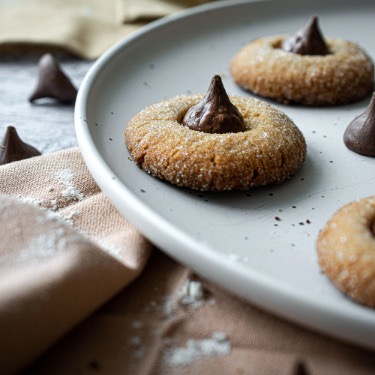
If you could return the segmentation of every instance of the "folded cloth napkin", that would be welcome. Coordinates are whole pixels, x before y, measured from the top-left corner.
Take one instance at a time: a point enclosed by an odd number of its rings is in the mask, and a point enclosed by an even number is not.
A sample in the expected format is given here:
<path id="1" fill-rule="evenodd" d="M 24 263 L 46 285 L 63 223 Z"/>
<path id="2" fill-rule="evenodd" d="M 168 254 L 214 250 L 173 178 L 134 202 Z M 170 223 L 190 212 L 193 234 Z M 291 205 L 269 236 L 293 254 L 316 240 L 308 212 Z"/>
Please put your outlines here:
<path id="1" fill-rule="evenodd" d="M 148 258 L 151 246 L 114 208 L 99 190 L 89 174 L 77 148 L 54 155 L 48 155 L 3 166 L 0 170 L 0 218 L 1 222 L 0 269 L 0 374 L 10 373 L 33 359 L 70 329 L 127 285 L 141 272 Z"/>
<path id="2" fill-rule="evenodd" d="M 191 6 L 206 2 L 208 0 L 180 0 L 176 1 L 160 0 L 51 0 L 0 0 L 0 51 L 17 51 L 21 48 L 24 53 L 27 47 L 44 49 L 43 47 L 50 51 L 52 47 L 67 51 L 84 58 L 94 59 L 101 55 L 107 49 L 127 35 L 144 25 L 145 21 L 164 16 Z"/>
<path id="3" fill-rule="evenodd" d="M 373 352 L 342 343 L 293 325 L 263 312 L 197 276 L 156 249 L 125 219 L 116 210 L 99 190 L 87 169 L 78 148 L 74 148 L 5 165 L 0 168 L 0 371 L 2 375 L 17 373 L 66 375 L 71 374 L 204 374 L 353 375 L 369 375 L 375 372 L 375 357 Z"/>

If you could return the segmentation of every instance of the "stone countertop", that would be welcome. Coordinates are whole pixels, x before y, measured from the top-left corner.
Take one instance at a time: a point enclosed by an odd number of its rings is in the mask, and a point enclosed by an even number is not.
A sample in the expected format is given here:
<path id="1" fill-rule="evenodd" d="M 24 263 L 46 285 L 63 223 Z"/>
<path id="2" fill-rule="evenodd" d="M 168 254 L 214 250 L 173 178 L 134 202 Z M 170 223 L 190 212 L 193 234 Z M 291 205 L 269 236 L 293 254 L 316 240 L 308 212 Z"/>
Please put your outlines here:
<path id="1" fill-rule="evenodd" d="M 29 103 L 28 98 L 34 89 L 38 79 L 38 61 L 41 56 L 0 56 L 0 141 L 4 135 L 7 126 L 11 125 L 15 127 L 21 139 L 35 147 L 43 154 L 78 146 L 74 124 L 74 104 L 65 105 L 49 99 L 41 99 L 35 104 Z M 64 71 L 78 89 L 83 79 L 93 62 L 64 56 L 57 56 L 61 66 Z"/>

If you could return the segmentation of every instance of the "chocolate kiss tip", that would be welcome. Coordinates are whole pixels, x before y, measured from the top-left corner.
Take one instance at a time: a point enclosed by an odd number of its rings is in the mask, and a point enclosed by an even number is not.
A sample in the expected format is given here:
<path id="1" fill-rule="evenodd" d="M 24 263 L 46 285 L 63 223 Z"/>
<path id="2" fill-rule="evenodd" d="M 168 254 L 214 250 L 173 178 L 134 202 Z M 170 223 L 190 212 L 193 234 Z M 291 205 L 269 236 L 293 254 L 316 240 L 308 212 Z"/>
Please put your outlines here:
<path id="1" fill-rule="evenodd" d="M 237 108 L 231 102 L 227 94 L 221 79 L 220 75 L 215 75 L 212 79 L 209 87 L 205 95 L 200 102 L 189 109 L 182 120 L 182 124 L 194 130 L 209 133 L 232 133 L 246 130 L 245 120 Z"/>
<path id="2" fill-rule="evenodd" d="M 21 140 L 14 126 L 8 126 L 4 136 L 0 144 L 0 165 L 2 165 L 21 160 L 36 156 L 41 155 L 41 154 L 37 149 Z"/>
<path id="3" fill-rule="evenodd" d="M 285 40 L 282 44 L 282 49 L 289 52 L 301 55 L 318 55 L 323 56 L 329 54 L 329 50 L 325 41 L 319 29 L 318 20 L 318 16 L 312 16 L 309 22 L 300 30 L 296 34 Z"/>
<path id="4" fill-rule="evenodd" d="M 52 54 L 48 53 L 42 56 L 38 63 L 39 71 L 38 81 L 36 87 L 28 100 L 33 103 L 35 100 L 43 98 L 52 98 L 65 103 L 75 102 L 77 94 L 77 90 L 66 75 L 61 69 L 55 57 Z"/>

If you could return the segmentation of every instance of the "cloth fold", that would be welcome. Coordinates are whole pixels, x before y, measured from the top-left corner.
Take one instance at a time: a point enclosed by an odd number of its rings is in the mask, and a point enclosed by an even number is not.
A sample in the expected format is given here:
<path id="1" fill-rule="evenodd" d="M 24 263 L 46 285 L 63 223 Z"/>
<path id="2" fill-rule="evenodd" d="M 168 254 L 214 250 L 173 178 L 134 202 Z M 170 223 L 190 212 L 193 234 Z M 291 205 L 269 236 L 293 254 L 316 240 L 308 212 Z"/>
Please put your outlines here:
<path id="1" fill-rule="evenodd" d="M 202 4 L 208 2 L 208 0 L 178 0 L 174 1 L 162 0 L 122 0 L 123 10 L 123 19 L 125 23 L 129 23 L 134 22 L 145 20 L 151 20 L 155 19 L 186 9 L 186 8 Z"/>
<path id="2" fill-rule="evenodd" d="M 159 374 L 204 374 L 223 373 L 227 374 L 336 375 L 369 375 L 375 372 L 375 358 L 374 353 L 309 331 L 265 313 L 196 275 L 155 248 L 111 205 L 95 183 L 85 165 L 78 147 L 67 150 L 36 157 L 0 167 L 0 371 L 4 375 L 16 373 L 61 375 L 79 373 L 154 375 Z"/>
<path id="3" fill-rule="evenodd" d="M 110 0 L 106 1 L 94 0 L 83 0 L 78 2 L 73 0 L 61 1 L 55 0 L 48 2 L 42 0 L 0 2 L 0 47 L 17 50 L 20 45 L 32 45 L 45 46 L 51 49 L 53 45 L 74 54 L 89 59 L 94 59 L 112 45 L 137 28 L 134 24 L 122 27 L 120 16 L 122 4 L 120 0 Z"/>
<path id="4" fill-rule="evenodd" d="M 4 165 L 0 170 L 0 220 L 2 224 L 0 231 L 1 238 L 0 257 L 0 335 L 7 340 L 0 340 L 0 370 L 2 374 L 11 373 L 34 359 L 76 325 L 135 279 L 142 270 L 149 257 L 151 246 L 115 209 L 99 190 L 86 168 L 78 148 Z"/>
<path id="5" fill-rule="evenodd" d="M 68 52 L 83 58 L 94 59 L 98 57 L 105 51 L 123 38 L 139 28 L 149 21 L 187 8 L 208 1 L 206 0 L 180 0 L 176 1 L 160 0 L 79 0 L 51 0 L 47 2 L 43 0 L 28 0 L 0 1 L 0 51 L 16 51 L 20 49 L 25 50 L 28 46 L 34 48 L 45 48 L 50 51 L 54 48 Z"/>

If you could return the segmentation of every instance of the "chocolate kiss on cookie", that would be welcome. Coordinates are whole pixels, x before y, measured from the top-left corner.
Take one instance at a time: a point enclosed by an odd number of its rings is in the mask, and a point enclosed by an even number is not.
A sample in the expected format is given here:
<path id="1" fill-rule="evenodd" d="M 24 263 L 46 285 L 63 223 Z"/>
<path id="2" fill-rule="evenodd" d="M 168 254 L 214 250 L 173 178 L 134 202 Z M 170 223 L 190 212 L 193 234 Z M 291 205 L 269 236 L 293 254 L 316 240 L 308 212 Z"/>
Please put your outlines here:
<path id="1" fill-rule="evenodd" d="M 194 130 L 209 133 L 234 133 L 244 131 L 246 127 L 244 118 L 236 107 L 231 102 L 224 87 L 220 76 L 215 75 L 212 79 L 207 92 L 200 102 L 189 109 L 182 120 L 182 124 Z"/>
<path id="2" fill-rule="evenodd" d="M 52 98 L 65 103 L 74 102 L 77 95 L 77 90 L 66 75 L 61 69 L 56 59 L 53 55 L 48 53 L 43 55 L 39 61 L 39 76 L 36 88 L 29 98 L 30 103 L 38 99 L 45 98 Z"/>
<path id="3" fill-rule="evenodd" d="M 354 152 L 362 155 L 371 156 L 375 156 L 375 94 L 374 92 L 372 98 L 366 110 L 360 115 L 350 122 L 344 134 L 344 142 L 347 148 Z"/>
<path id="4" fill-rule="evenodd" d="M 15 161 L 31 158 L 31 157 L 41 155 L 41 153 L 34 147 L 22 141 L 17 132 L 16 128 L 12 126 L 8 126 L 4 136 L 0 144 L 0 165 L 11 163 Z"/>
<path id="5" fill-rule="evenodd" d="M 285 51 L 301 55 L 325 55 L 329 54 L 329 50 L 325 41 L 319 29 L 318 22 L 318 16 L 313 16 L 307 25 L 305 26 L 294 35 L 287 39 L 283 41 L 281 48 Z"/>

